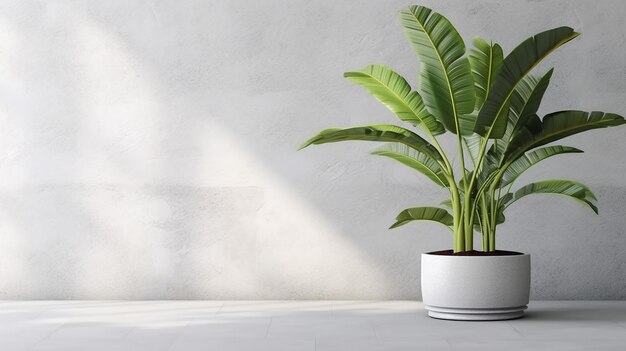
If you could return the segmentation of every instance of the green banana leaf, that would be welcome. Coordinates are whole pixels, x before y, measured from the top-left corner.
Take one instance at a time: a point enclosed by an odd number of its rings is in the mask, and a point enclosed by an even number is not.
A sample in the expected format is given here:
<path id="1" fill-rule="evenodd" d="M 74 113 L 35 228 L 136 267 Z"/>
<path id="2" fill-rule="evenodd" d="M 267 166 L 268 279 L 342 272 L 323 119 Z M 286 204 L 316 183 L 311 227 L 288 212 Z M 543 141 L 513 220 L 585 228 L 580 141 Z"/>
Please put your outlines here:
<path id="1" fill-rule="evenodd" d="M 535 194 L 554 194 L 567 196 L 575 200 L 588 206 L 597 214 L 598 210 L 596 203 L 597 199 L 590 189 L 586 186 L 578 182 L 571 180 L 547 180 L 528 184 L 516 191 L 513 196 L 509 196 L 507 201 L 503 204 L 505 208 L 507 208 L 516 201 L 528 195 Z"/>
<path id="2" fill-rule="evenodd" d="M 449 183 L 443 170 L 438 162 L 430 156 L 424 153 L 420 152 L 408 147 L 405 145 L 393 143 L 384 146 L 372 152 L 373 155 L 385 156 L 395 160 L 418 171 L 430 179 L 438 185 L 444 187 L 448 187 Z"/>
<path id="3" fill-rule="evenodd" d="M 503 52 L 501 47 L 497 44 L 491 45 L 478 36 L 473 39 L 474 48 L 470 50 L 469 60 L 474 81 L 476 97 L 475 106 L 475 110 L 479 111 L 487 97 L 497 74 L 503 62 Z"/>
<path id="4" fill-rule="evenodd" d="M 391 142 L 397 142 L 408 146 L 426 154 L 437 160 L 441 160 L 442 157 L 435 147 L 434 147 L 421 137 L 415 133 L 402 127 L 391 125 L 369 125 L 371 126 L 354 127 L 342 129 L 336 128 L 323 130 L 303 144 L 299 149 L 302 149 L 312 144 L 320 144 L 344 141 L 368 141 Z"/>
<path id="5" fill-rule="evenodd" d="M 574 32 L 572 28 L 566 27 L 559 27 L 538 34 L 526 40 L 519 45 L 506 57 L 487 98 L 478 116 L 474 131 L 485 137 L 492 138 L 500 138 L 504 135 L 507 124 L 508 113 L 502 113 L 507 111 L 510 98 L 520 82 L 542 59 L 562 45 L 578 36 L 579 33 Z"/>
<path id="6" fill-rule="evenodd" d="M 514 181 L 524 172 L 532 166 L 545 159 L 559 154 L 570 153 L 582 153 L 583 151 L 576 148 L 565 146 L 556 145 L 554 146 L 548 146 L 531 151 L 520 157 L 509 165 L 503 175 L 499 185 L 500 187 L 504 187 L 510 184 Z"/>
<path id="7" fill-rule="evenodd" d="M 503 153 L 511 139 L 516 129 L 518 129 L 523 125 L 518 125 L 519 118 L 537 85 L 539 81 L 539 79 L 528 73 L 520 82 L 516 87 L 510 98 L 509 112 L 507 120 L 507 124 L 505 132 L 502 138 L 495 140 L 497 154 L 503 154 Z"/>
<path id="8" fill-rule="evenodd" d="M 534 116 L 538 110 L 545 92 L 547 88 L 554 69 L 550 69 L 539 81 L 538 80 L 528 95 L 521 104 L 516 103 L 514 107 L 511 103 L 510 113 L 505 134 L 502 139 L 497 140 L 502 143 L 501 153 L 506 149 L 506 145 L 510 142 L 512 136 Z M 514 95 L 511 100 L 513 102 Z"/>
<path id="9" fill-rule="evenodd" d="M 569 110 L 556 112 L 546 115 L 541 122 L 536 116 L 529 119 L 525 126 L 518 130 L 507 147 L 504 156 L 506 160 L 515 159 L 531 149 L 547 144 L 578 133 L 594 129 L 620 125 L 626 123 L 626 121 L 623 117 L 616 114 L 596 111 L 590 113 L 582 111 Z"/>
<path id="10" fill-rule="evenodd" d="M 453 225 L 453 217 L 445 210 L 440 208 L 434 207 L 413 207 L 415 208 L 404 209 L 396 218 L 397 221 L 388 229 L 392 229 L 403 225 L 409 222 L 416 220 L 432 221 L 440 223 L 448 227 Z"/>
<path id="11" fill-rule="evenodd" d="M 522 108 L 518 114 L 518 117 L 513 126 L 513 131 L 517 130 L 521 126 L 525 125 L 529 118 L 536 114 L 540 106 L 541 102 L 549 84 L 551 77 L 553 73 L 553 69 L 550 69 L 538 82 L 533 89 L 525 103 Z"/>
<path id="12" fill-rule="evenodd" d="M 456 134 L 459 133 L 459 119 L 461 115 L 471 114 L 475 104 L 475 96 L 474 85 L 469 61 L 465 54 L 465 45 L 462 38 L 452 24 L 443 16 L 426 7 L 418 6 L 411 6 L 406 10 L 401 11 L 401 21 L 406 34 L 421 62 L 420 66 L 421 90 L 425 104 L 437 119 L 444 125 L 446 129 Z"/>
<path id="13" fill-rule="evenodd" d="M 444 126 L 435 119 L 426 108 L 420 95 L 416 91 L 412 91 L 410 86 L 406 80 L 401 76 L 388 67 L 383 65 L 370 65 L 359 71 L 344 73 L 344 77 L 363 87 L 373 96 L 395 113 L 400 120 L 417 125 L 422 124 L 422 128 L 427 128 L 429 132 L 435 135 L 441 134 L 445 132 Z"/>

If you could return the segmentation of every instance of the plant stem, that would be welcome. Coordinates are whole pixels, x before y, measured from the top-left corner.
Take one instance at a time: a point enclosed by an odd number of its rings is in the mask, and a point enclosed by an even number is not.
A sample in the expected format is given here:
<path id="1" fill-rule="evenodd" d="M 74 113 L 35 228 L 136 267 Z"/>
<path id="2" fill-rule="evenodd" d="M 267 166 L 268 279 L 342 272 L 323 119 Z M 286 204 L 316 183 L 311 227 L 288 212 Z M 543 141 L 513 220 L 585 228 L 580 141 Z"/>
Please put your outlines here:
<path id="1" fill-rule="evenodd" d="M 458 146 L 461 164 L 461 170 L 464 189 L 464 194 L 463 219 L 462 224 L 464 227 L 464 232 L 465 250 L 469 251 L 473 250 L 473 228 L 471 208 L 472 207 L 470 203 L 471 199 L 471 190 L 468 186 L 464 155 L 463 144 L 463 139 L 458 124 L 457 125 L 457 134 Z"/>
<path id="2" fill-rule="evenodd" d="M 471 203 L 471 191 L 467 191 L 472 189 L 476 180 L 484 159 L 485 154 L 487 146 L 489 140 L 487 136 L 481 144 L 478 155 L 478 159 L 474 170 L 470 180 L 469 185 L 465 182 L 466 187 L 465 202 L 466 207 L 470 207 L 470 208 L 469 211 L 466 211 L 465 210 L 466 222 L 467 220 L 466 231 L 469 226 L 469 230 L 473 232 L 473 216 L 471 216 L 472 212 L 469 212 L 470 211 L 474 211 L 476 205 Z M 477 197 L 480 196 L 477 192 Z"/>
<path id="3" fill-rule="evenodd" d="M 465 238 L 465 250 L 469 251 L 473 250 L 473 215 L 471 202 L 471 198 L 470 189 L 465 189 L 465 200 L 463 209 L 464 211 L 463 217 L 464 221 L 463 226 L 464 224 Z"/>
<path id="4" fill-rule="evenodd" d="M 487 204 L 485 196 L 481 196 L 481 207 L 480 205 L 481 210 L 481 218 L 482 240 L 483 238 L 482 245 L 482 251 L 489 251 L 489 245 L 490 227 L 488 219 L 488 213 Z"/>
<path id="5" fill-rule="evenodd" d="M 489 251 L 491 252 L 495 251 L 495 232 L 496 228 L 494 227 L 492 232 L 490 233 L 489 240 Z"/>
<path id="6" fill-rule="evenodd" d="M 483 252 L 487 252 L 488 250 L 488 237 L 489 233 L 485 231 L 485 229 L 483 226 L 482 231 L 483 229 L 482 238 L 482 250 Z"/>
<path id="7" fill-rule="evenodd" d="M 452 205 L 454 214 L 453 215 L 454 237 L 454 245 L 453 250 L 455 253 L 465 251 L 464 231 L 462 217 L 462 213 L 460 196 L 456 184 L 453 178 L 450 182 L 450 186 Z"/>
<path id="8" fill-rule="evenodd" d="M 503 175 L 510 164 L 511 163 L 507 163 L 496 173 L 490 186 L 488 192 L 490 196 L 491 213 L 489 223 L 490 223 L 489 240 L 489 251 L 495 251 L 495 235 L 497 224 L 497 213 L 499 206 L 499 195 L 496 201 L 496 191 L 500 189 L 498 186 Z"/>

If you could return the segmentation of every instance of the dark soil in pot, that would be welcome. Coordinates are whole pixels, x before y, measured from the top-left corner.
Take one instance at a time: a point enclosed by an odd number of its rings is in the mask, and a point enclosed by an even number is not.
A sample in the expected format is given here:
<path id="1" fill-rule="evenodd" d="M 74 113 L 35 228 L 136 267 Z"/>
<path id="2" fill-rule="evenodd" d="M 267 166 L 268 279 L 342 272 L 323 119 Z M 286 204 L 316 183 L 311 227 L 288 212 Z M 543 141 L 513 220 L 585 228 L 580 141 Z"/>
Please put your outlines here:
<path id="1" fill-rule="evenodd" d="M 454 253 L 453 250 L 444 250 L 440 251 L 436 251 L 427 253 L 432 255 L 453 256 L 504 256 L 519 255 L 523 255 L 523 253 L 512 251 L 498 250 L 490 252 L 476 251 L 476 250 Z"/>

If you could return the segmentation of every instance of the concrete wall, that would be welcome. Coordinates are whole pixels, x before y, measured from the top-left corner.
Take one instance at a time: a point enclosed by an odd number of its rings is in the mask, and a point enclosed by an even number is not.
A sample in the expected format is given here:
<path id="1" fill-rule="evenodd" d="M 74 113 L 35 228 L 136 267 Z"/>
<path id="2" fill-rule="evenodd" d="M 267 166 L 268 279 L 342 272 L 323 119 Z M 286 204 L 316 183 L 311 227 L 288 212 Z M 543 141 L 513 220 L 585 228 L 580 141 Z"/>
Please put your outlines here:
<path id="1" fill-rule="evenodd" d="M 419 175 L 391 161 L 367 155 L 376 145 L 354 142 L 295 151 L 299 144 L 324 127 L 396 122 L 393 116 L 368 95 L 342 78 L 342 73 L 373 63 L 387 63 L 415 82 L 418 62 L 403 36 L 396 14 L 408 1 L 4 1 L 0 2 L 0 299 L 212 299 L 419 299 L 419 253 L 451 247 L 450 233 L 435 224 L 413 224 L 391 231 L 387 230 L 397 212 L 410 206 L 436 204 L 446 195 Z M 499 230 L 498 247 L 533 254 L 533 299 L 626 299 L 626 141 L 624 128 L 590 132 L 565 143 L 586 150 L 584 155 L 560 156 L 528 172 L 526 180 L 560 176 L 585 181 L 596 191 L 600 202 L 600 216 L 577 204 L 550 197 L 525 198 L 509 210 L 507 223 Z M 623 26 L 626 10 L 623 1 L 422 1 L 448 16 L 468 41 L 474 34 L 500 42 L 507 52 L 532 33 L 567 24 L 584 33 L 540 67 L 539 72 L 557 66 L 542 112 L 558 109 L 599 109 L 626 114 L 626 30 Z"/>

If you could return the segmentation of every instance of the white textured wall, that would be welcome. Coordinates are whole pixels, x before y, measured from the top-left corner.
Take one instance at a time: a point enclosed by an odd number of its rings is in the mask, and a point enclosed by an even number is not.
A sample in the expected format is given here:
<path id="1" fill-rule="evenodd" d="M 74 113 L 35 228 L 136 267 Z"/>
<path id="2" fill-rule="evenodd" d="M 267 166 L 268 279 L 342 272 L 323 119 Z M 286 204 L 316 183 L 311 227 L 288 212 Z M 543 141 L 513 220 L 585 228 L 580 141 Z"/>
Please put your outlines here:
<path id="1" fill-rule="evenodd" d="M 419 253 L 451 247 L 449 233 L 434 224 L 412 224 L 393 231 L 386 231 L 396 213 L 406 207 L 439 203 L 445 194 L 403 166 L 367 155 L 374 145 L 360 142 L 322 146 L 296 152 L 297 145 L 324 127 L 396 122 L 393 116 L 359 88 L 342 79 L 342 72 L 373 63 L 386 63 L 415 80 L 418 65 L 397 21 L 397 12 L 410 1 L 22 1 L 0 1 L 0 298 L 162 299 L 167 298 L 324 299 L 419 298 Z M 626 128 L 592 132 L 566 142 L 588 153 L 554 159 L 529 172 L 526 178 L 569 177 L 589 183 L 600 198 L 600 216 L 576 204 L 549 197 L 527 198 L 511 209 L 498 237 L 499 248 L 530 252 L 533 256 L 533 298 L 626 299 Z M 598 109 L 626 113 L 626 30 L 623 26 L 626 6 L 622 1 L 423 1 L 449 17 L 468 41 L 475 34 L 502 43 L 507 52 L 528 35 L 566 23 L 584 34 L 554 55 L 541 70 L 558 65 L 542 111 L 566 108 Z"/>

